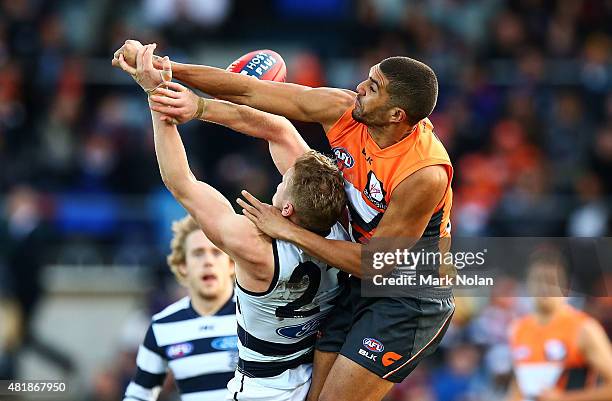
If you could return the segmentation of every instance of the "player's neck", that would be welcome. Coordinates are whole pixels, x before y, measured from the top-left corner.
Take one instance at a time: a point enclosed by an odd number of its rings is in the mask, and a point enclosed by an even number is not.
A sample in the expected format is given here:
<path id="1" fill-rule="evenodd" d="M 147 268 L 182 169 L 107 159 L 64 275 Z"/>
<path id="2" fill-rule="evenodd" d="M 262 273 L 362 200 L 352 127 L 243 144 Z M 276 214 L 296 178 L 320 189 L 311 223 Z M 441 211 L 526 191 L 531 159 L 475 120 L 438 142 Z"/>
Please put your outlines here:
<path id="1" fill-rule="evenodd" d="M 233 290 L 231 286 L 227 286 L 227 287 L 221 295 L 215 298 L 204 298 L 198 294 L 190 293 L 191 302 L 192 306 L 197 313 L 202 316 L 209 316 L 213 315 L 219 311 L 228 301 L 232 295 Z"/>
<path id="2" fill-rule="evenodd" d="M 370 135 L 379 148 L 383 149 L 393 145 L 399 142 L 414 132 L 417 126 L 413 126 L 401 124 L 402 125 L 392 124 L 394 125 L 380 126 L 368 126 L 368 131 Z"/>

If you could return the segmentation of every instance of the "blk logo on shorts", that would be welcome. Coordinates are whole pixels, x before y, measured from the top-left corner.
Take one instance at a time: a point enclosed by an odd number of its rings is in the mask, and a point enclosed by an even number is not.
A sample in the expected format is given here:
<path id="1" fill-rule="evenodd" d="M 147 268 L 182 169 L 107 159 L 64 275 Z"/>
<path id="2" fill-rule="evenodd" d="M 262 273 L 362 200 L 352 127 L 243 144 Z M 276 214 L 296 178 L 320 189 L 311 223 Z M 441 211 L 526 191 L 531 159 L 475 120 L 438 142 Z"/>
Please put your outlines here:
<path id="1" fill-rule="evenodd" d="M 376 355 L 365 350 L 360 348 L 358 352 L 359 354 L 375 362 L 376 362 L 377 355 Z"/>
<path id="2" fill-rule="evenodd" d="M 369 350 L 373 352 L 377 352 L 377 353 L 381 352 L 385 349 L 384 348 L 383 344 L 379 341 L 373 338 L 364 338 L 363 341 L 363 346 L 367 348 Z"/>
<path id="3" fill-rule="evenodd" d="M 386 367 L 391 365 L 403 357 L 401 355 L 394 352 L 388 352 L 383 355 L 381 360 L 382 364 Z"/>

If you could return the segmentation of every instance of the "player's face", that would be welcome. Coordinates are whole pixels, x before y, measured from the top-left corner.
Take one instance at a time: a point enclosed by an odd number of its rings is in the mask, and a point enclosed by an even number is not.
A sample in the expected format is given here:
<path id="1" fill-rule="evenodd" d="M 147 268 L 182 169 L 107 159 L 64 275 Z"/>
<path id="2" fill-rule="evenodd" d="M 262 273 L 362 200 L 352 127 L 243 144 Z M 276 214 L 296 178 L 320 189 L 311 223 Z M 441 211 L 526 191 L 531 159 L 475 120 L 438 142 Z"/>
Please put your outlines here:
<path id="1" fill-rule="evenodd" d="M 230 257 L 218 248 L 199 230 L 195 230 L 187 236 L 185 240 L 186 262 L 184 268 L 184 274 L 186 275 L 189 291 L 191 296 L 197 296 L 207 299 L 213 299 L 227 293 L 227 288 L 233 286 L 233 277 L 234 267 L 233 262 Z"/>
<path id="2" fill-rule="evenodd" d="M 370 70 L 368 78 L 362 82 L 357 87 L 357 96 L 355 102 L 355 107 L 352 113 L 352 117 L 357 121 L 365 124 L 369 126 L 383 126 L 388 124 L 389 98 L 386 88 L 389 82 L 380 69 L 379 64 L 373 66 Z"/>
<path id="3" fill-rule="evenodd" d="M 284 173 L 282 181 L 278 185 L 275 193 L 272 199 L 272 205 L 277 208 L 283 209 L 284 202 L 288 200 L 288 189 L 294 170 L 293 166 Z"/>
<path id="4" fill-rule="evenodd" d="M 535 297 L 534 301 L 537 308 L 543 310 L 552 310 L 555 306 L 564 301 L 565 281 L 563 277 L 564 273 L 561 269 L 554 265 L 542 264 L 538 264 L 530 268 L 527 278 L 527 284 L 528 290 L 531 296 Z"/>

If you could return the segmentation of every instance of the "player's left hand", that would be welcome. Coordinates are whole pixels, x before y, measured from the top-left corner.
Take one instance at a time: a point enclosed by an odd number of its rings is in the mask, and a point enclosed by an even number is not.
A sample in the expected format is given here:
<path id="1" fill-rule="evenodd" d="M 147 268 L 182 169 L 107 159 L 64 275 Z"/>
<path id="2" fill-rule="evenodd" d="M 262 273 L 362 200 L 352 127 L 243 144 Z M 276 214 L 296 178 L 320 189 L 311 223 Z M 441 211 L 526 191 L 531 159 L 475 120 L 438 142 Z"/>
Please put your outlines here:
<path id="1" fill-rule="evenodd" d="M 545 390 L 537 397 L 537 401 L 563 401 L 563 394 L 559 389 L 555 388 Z"/>
<path id="2" fill-rule="evenodd" d="M 260 201 L 244 189 L 241 193 L 248 203 L 238 197 L 237 202 L 242 208 L 243 214 L 256 225 L 259 229 L 270 237 L 283 240 L 288 240 L 287 235 L 295 225 L 289 219 L 284 217 L 279 209 L 269 204 Z"/>

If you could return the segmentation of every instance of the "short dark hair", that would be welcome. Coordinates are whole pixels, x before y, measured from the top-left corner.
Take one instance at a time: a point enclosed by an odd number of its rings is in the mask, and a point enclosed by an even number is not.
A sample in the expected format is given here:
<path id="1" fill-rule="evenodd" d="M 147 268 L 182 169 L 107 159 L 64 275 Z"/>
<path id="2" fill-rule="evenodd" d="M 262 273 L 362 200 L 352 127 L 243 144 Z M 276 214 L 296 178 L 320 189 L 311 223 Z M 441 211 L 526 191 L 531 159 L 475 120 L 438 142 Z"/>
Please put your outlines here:
<path id="1" fill-rule="evenodd" d="M 387 89 L 390 97 L 392 106 L 402 108 L 406 113 L 410 124 L 414 125 L 431 114 L 436 104 L 438 93 L 438 85 L 437 78 L 433 70 L 424 63 L 408 57 L 395 56 L 383 60 L 380 64 L 380 69 L 389 82 Z"/>
<path id="2" fill-rule="evenodd" d="M 346 197 L 342 175 L 335 163 L 328 157 L 311 149 L 297 159 L 294 166 L 294 173 L 291 179 L 289 194 L 295 208 L 300 225 L 309 230 L 319 232 L 327 230 L 333 226 L 339 219 L 346 204 Z"/>

